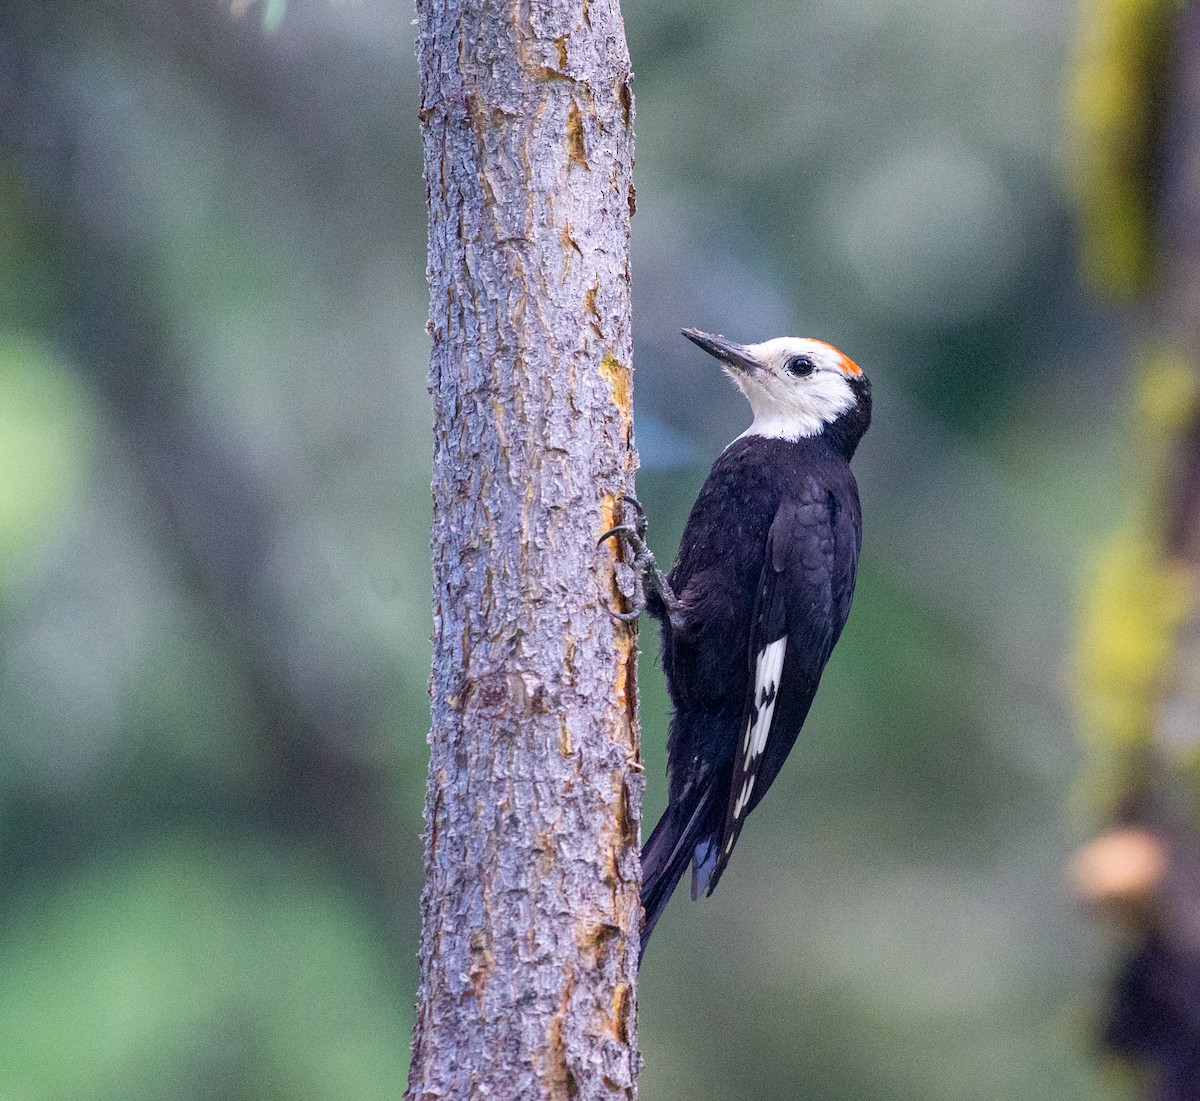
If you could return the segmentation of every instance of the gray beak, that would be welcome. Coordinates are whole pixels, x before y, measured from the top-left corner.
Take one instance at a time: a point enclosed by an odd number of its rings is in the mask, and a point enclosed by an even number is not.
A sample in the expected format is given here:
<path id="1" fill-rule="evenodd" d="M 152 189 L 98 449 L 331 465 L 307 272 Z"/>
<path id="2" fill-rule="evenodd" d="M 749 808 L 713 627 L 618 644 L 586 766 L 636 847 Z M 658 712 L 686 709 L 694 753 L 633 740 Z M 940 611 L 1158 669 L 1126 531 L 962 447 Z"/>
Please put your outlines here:
<path id="1" fill-rule="evenodd" d="M 681 333 L 688 339 L 726 365 L 748 375 L 753 375 L 762 369 L 762 365 L 754 358 L 747 347 L 720 336 L 708 334 L 698 330 L 684 328 Z"/>

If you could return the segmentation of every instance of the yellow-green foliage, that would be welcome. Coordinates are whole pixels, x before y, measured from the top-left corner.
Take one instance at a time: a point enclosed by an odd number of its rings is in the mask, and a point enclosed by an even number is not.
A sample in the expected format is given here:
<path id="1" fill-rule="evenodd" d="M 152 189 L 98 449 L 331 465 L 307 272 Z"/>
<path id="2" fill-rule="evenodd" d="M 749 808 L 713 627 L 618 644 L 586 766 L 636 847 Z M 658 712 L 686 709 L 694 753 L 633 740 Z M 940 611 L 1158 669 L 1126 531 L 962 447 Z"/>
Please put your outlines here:
<path id="1" fill-rule="evenodd" d="M 1161 349 L 1141 359 L 1138 364 L 1135 403 L 1136 430 L 1144 436 L 1149 436 L 1152 440 L 1173 443 L 1181 431 L 1190 427 L 1196 411 L 1197 381 L 1193 367 L 1181 354 L 1172 349 Z"/>
<path id="2" fill-rule="evenodd" d="M 1085 275 L 1099 290 L 1127 296 L 1147 287 L 1155 263 L 1153 197 L 1150 186 L 1163 90 L 1168 69 L 1171 17 L 1176 8 L 1175 0 L 1083 0 L 1078 9 L 1077 40 L 1069 97 L 1071 139 L 1069 173 L 1081 229 L 1082 266 Z"/>
<path id="3" fill-rule="evenodd" d="M 1149 747 L 1159 698 L 1176 633 L 1194 607 L 1194 585 L 1186 567 L 1167 561 L 1154 543 L 1142 536 L 1127 534 L 1113 539 L 1099 554 L 1085 599 L 1079 652 L 1080 709 L 1087 740 L 1097 748 L 1119 750 Z"/>
<path id="4" fill-rule="evenodd" d="M 1099 554 L 1085 598 L 1076 677 L 1081 725 L 1089 752 L 1082 794 L 1092 813 L 1107 815 L 1142 785 L 1148 764 L 1158 756 L 1152 741 L 1162 695 L 1171 673 L 1171 659 L 1177 632 L 1195 608 L 1195 586 L 1188 570 L 1182 564 L 1167 562 L 1153 542 L 1134 534 L 1114 538 Z"/>
<path id="5" fill-rule="evenodd" d="M 1161 348 L 1140 358 L 1136 364 L 1133 402 L 1134 420 L 1131 433 L 1135 450 L 1133 458 L 1138 476 L 1138 495 L 1144 507 L 1136 519 L 1146 530 L 1161 531 L 1166 521 L 1167 498 L 1172 489 L 1168 481 L 1185 432 L 1190 430 L 1197 415 L 1198 384 L 1194 368 L 1175 349 Z"/>
<path id="6" fill-rule="evenodd" d="M 1145 356 L 1136 366 L 1132 433 L 1139 505 L 1132 504 L 1125 531 L 1099 551 L 1085 592 L 1077 666 L 1081 724 L 1090 749 L 1088 801 L 1111 807 L 1140 783 L 1142 768 L 1152 755 L 1152 741 L 1164 689 L 1171 683 L 1176 637 L 1184 623 L 1196 613 L 1197 580 L 1188 564 L 1168 559 L 1163 543 L 1168 476 L 1184 433 L 1189 432 L 1197 412 L 1197 383 L 1195 371 L 1179 353 L 1166 348 Z"/>

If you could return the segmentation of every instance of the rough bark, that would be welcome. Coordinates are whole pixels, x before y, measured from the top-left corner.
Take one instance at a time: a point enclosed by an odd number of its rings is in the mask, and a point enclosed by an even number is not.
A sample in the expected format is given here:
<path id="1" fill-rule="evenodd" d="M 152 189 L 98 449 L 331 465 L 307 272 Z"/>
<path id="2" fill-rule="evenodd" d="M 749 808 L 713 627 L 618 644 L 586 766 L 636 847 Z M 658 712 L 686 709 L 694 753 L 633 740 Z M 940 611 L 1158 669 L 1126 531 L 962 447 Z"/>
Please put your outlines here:
<path id="1" fill-rule="evenodd" d="M 618 0 L 533 0 L 504 6 L 473 0 L 420 0 L 418 43 L 428 201 L 434 430 L 434 650 L 420 990 L 408 1098 L 599 1098 L 634 1096 L 637 1059 L 634 1025 L 640 873 L 637 854 L 641 789 L 634 675 L 635 635 L 605 613 L 618 597 L 612 551 L 595 547 L 633 481 L 628 233 L 633 204 L 631 76 Z"/>

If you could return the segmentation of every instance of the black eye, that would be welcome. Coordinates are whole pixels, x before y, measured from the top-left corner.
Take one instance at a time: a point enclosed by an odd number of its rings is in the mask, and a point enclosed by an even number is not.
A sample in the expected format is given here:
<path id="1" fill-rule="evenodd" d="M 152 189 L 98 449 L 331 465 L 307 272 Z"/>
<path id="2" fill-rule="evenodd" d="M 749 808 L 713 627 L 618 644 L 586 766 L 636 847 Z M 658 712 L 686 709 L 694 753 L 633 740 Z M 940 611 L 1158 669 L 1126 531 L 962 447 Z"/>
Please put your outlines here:
<path id="1" fill-rule="evenodd" d="M 803 377 L 811 374 L 815 368 L 815 364 L 810 356 L 806 355 L 799 355 L 788 360 L 786 364 L 786 370 L 792 375 L 796 377 Z"/>

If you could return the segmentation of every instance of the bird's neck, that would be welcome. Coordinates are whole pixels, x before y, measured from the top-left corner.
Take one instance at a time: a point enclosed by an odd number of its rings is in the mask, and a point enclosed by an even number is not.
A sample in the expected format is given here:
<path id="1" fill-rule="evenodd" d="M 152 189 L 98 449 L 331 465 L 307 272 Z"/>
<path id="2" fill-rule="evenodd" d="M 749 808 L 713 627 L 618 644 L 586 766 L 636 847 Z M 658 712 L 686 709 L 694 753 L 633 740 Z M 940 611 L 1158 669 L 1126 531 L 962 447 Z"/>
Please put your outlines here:
<path id="1" fill-rule="evenodd" d="M 773 440 L 798 444 L 803 443 L 833 452 L 848 461 L 852 458 L 866 429 L 863 419 L 853 413 L 825 422 L 814 416 L 811 423 L 802 422 L 795 416 L 783 417 L 757 414 L 751 426 L 733 441 Z"/>
<path id="2" fill-rule="evenodd" d="M 756 411 L 751 426 L 737 438 L 757 437 L 794 442 L 819 435 L 827 425 L 818 415 L 792 412 L 785 413 L 773 411 L 767 412 Z"/>

